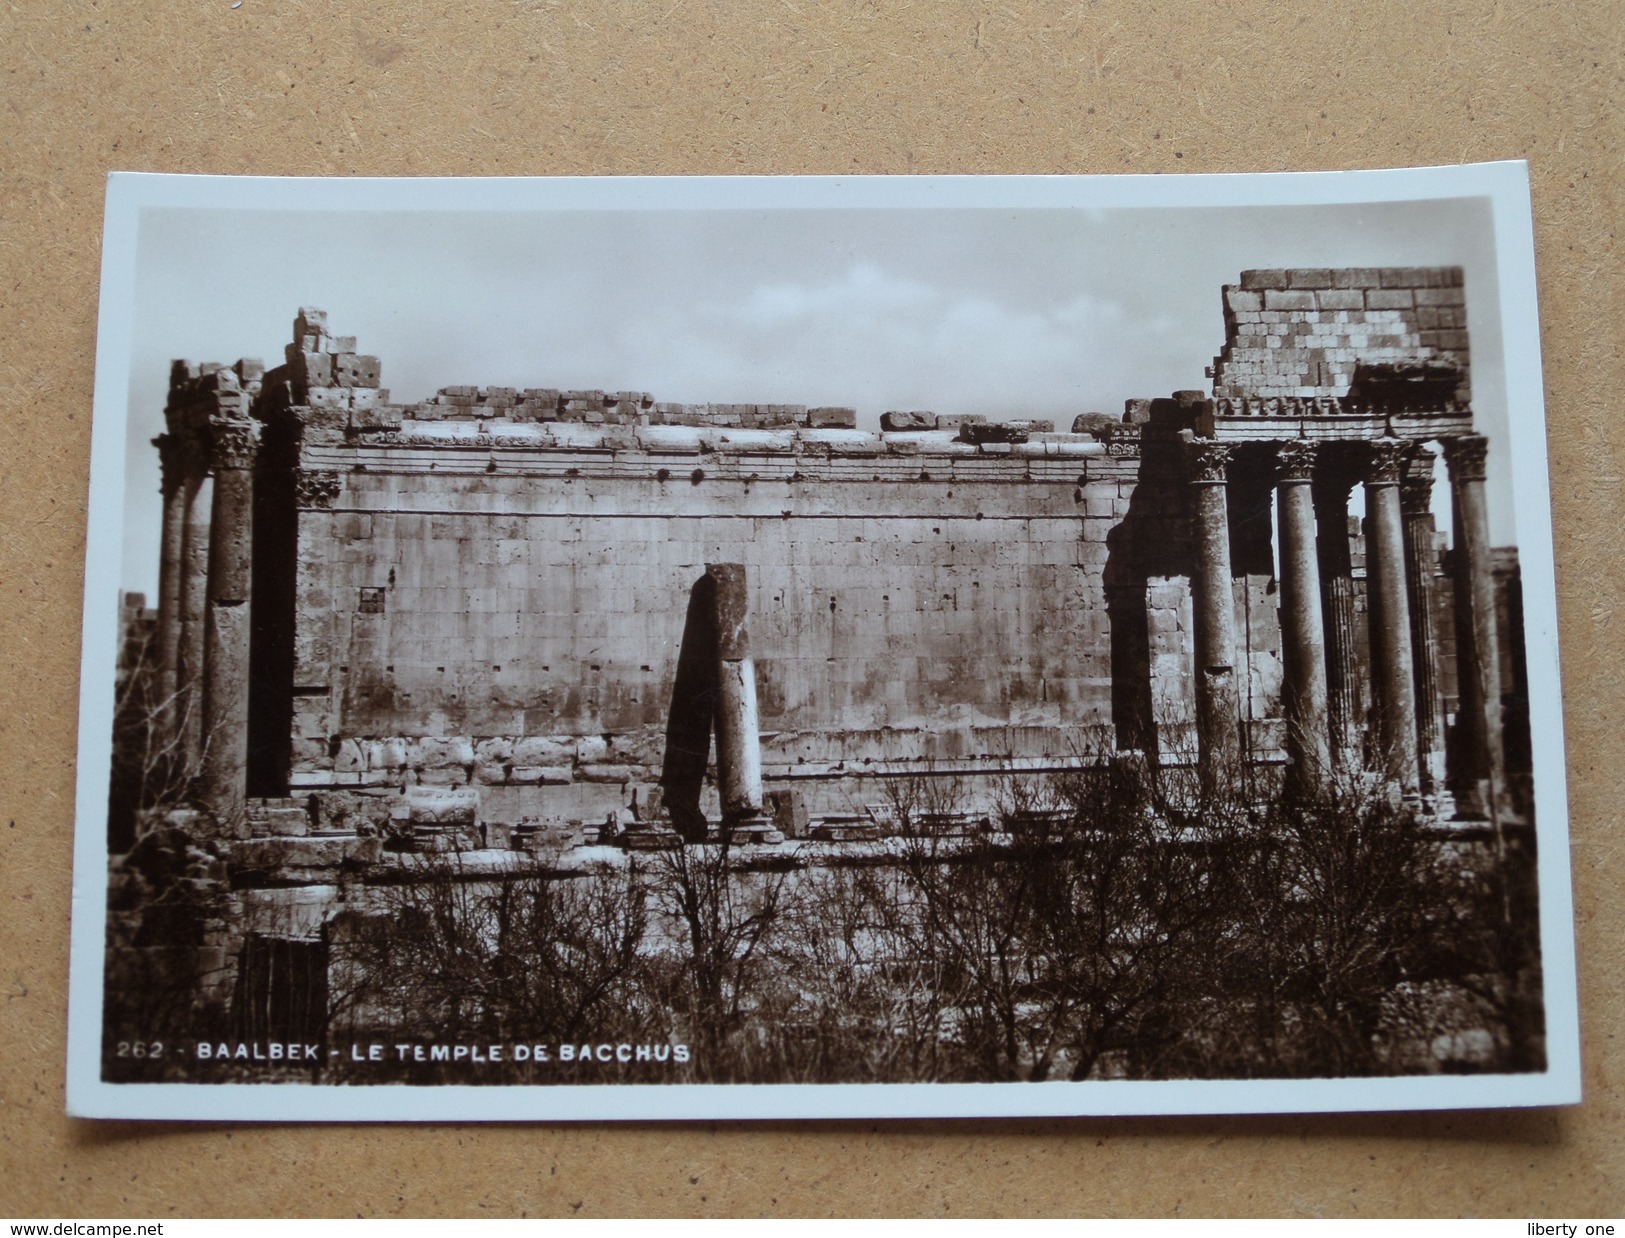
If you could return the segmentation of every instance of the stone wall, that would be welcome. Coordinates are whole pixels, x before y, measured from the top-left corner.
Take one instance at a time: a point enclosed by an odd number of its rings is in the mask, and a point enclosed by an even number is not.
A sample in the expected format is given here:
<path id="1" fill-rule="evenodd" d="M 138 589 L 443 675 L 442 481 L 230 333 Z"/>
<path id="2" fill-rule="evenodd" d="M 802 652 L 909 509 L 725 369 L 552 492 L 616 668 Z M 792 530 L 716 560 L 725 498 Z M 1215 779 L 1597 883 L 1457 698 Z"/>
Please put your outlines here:
<path id="1" fill-rule="evenodd" d="M 1226 342 L 1213 367 L 1216 398 L 1345 397 L 1358 392 L 1361 367 L 1434 364 L 1454 371 L 1450 384 L 1456 400 L 1465 405 L 1470 397 L 1465 295 L 1461 268 L 1277 269 L 1242 271 L 1239 284 L 1223 287 Z"/>
<path id="2" fill-rule="evenodd" d="M 1093 437 L 1039 433 L 1020 443 L 967 443 L 962 428 L 867 434 L 848 429 L 757 430 L 646 424 L 621 433 L 586 424 L 551 429 L 507 418 L 457 425 L 404 415 L 398 429 L 356 441 L 303 443 L 299 458 L 306 498 L 297 514 L 292 680 L 291 787 L 481 784 L 484 814 L 499 821 L 531 815 L 597 816 L 659 778 L 672 688 L 690 593 L 709 561 L 746 565 L 766 779 L 807 786 L 816 809 L 851 812 L 878 793 L 854 786 L 854 775 L 1057 768 L 1113 740 L 1111 643 L 1104 599 L 1109 537 L 1129 509 L 1138 460 L 1109 455 Z"/>
<path id="3" fill-rule="evenodd" d="M 812 813 L 859 813 L 888 798 L 886 779 L 957 778 L 985 805 L 1002 775 L 1063 769 L 1104 750 L 1144 750 L 1162 762 L 1196 762 L 1199 744 L 1190 477 L 1184 439 L 1215 434 L 1231 442 L 1227 499 L 1239 756 L 1268 764 L 1284 760 L 1283 673 L 1273 506 L 1276 440 L 1307 432 L 1305 415 L 1357 441 L 1385 430 L 1360 421 L 1416 411 L 1428 428 L 1464 420 L 1467 356 L 1459 269 L 1249 271 L 1224 291 L 1226 338 L 1212 391 L 1130 402 L 1121 419 L 1083 413 L 1069 426 L 920 411 L 885 412 L 879 432 L 857 431 L 855 410 L 783 404 L 677 404 L 637 391 L 450 386 L 411 404 L 390 399 L 379 361 L 330 331 L 322 311 L 300 310 L 283 367 L 177 367 L 171 407 L 248 405 L 264 439 L 254 466 L 248 795 L 267 800 L 316 792 L 478 787 L 482 822 L 646 816 L 662 777 L 677 666 L 694 588 L 710 562 L 744 566 L 767 788 L 796 788 Z M 1350 524 L 1351 656 L 1367 664 L 1361 534 Z M 1372 704 L 1360 669 L 1350 707 L 1361 720 Z"/>
<path id="4" fill-rule="evenodd" d="M 1146 748 L 1177 762 L 1195 758 L 1187 523 L 1174 437 L 1194 422 L 1200 399 L 1133 401 L 1121 422 L 1091 413 L 1060 434 L 1052 424 L 906 410 L 884 414 L 880 433 L 856 430 L 854 410 L 777 404 L 670 404 L 644 392 L 450 386 L 415 404 L 391 401 L 377 361 L 330 332 L 321 311 L 301 310 L 285 365 L 263 375 L 253 411 L 266 430 L 255 476 L 250 794 L 266 798 L 329 789 L 478 786 L 483 820 L 603 819 L 607 811 L 641 812 L 660 778 L 675 673 L 691 591 L 711 561 L 745 565 L 761 721 L 763 774 L 770 788 L 798 787 L 812 812 L 853 813 L 888 797 L 877 777 L 961 777 L 986 802 L 994 775 L 1064 768 L 1105 749 Z M 1237 565 L 1237 626 L 1247 643 L 1243 713 L 1255 759 L 1279 760 L 1279 643 L 1266 527 L 1263 552 Z"/>

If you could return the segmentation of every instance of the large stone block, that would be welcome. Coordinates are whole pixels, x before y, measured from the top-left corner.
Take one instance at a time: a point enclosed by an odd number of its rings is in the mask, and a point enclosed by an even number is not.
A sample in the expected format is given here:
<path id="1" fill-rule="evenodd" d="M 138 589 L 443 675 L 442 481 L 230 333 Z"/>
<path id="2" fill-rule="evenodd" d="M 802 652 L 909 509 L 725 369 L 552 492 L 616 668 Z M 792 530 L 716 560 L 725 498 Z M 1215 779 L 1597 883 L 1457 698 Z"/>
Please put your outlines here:
<path id="1" fill-rule="evenodd" d="M 406 768 L 409 764 L 409 742 L 401 737 L 369 741 L 366 746 L 366 764 L 368 769 L 378 771 L 394 771 Z"/>
<path id="2" fill-rule="evenodd" d="M 1365 292 L 1366 307 L 1371 310 L 1398 309 L 1409 309 L 1414 303 L 1413 293 L 1408 289 L 1379 289 Z"/>
<path id="3" fill-rule="evenodd" d="M 541 766 L 516 764 L 507 770 L 507 782 L 514 785 L 568 786 L 573 782 L 573 767 L 565 765 Z"/>
<path id="4" fill-rule="evenodd" d="M 568 766 L 574 762 L 576 741 L 571 737 L 543 737 L 529 736 L 514 739 L 510 757 L 515 766 Z"/>
<path id="5" fill-rule="evenodd" d="M 608 758 L 608 741 L 601 736 L 585 736 L 576 740 L 573 747 L 573 760 L 579 764 L 600 763 Z"/>
<path id="6" fill-rule="evenodd" d="M 1309 291 L 1268 289 L 1265 293 L 1265 305 L 1267 310 L 1286 311 L 1312 311 L 1316 309 L 1314 293 Z"/>
<path id="7" fill-rule="evenodd" d="M 287 351 L 287 360 L 296 383 L 306 387 L 332 386 L 333 373 L 331 356 L 325 353 L 304 351 L 291 344 Z"/>
<path id="8" fill-rule="evenodd" d="M 1289 271 L 1276 269 L 1242 271 L 1240 277 L 1240 287 L 1245 290 L 1284 289 L 1289 286 Z"/>
<path id="9" fill-rule="evenodd" d="M 373 356 L 350 354 L 337 354 L 332 357 L 333 381 L 341 387 L 379 387 L 381 373 L 379 358 Z"/>
<path id="10" fill-rule="evenodd" d="M 474 740 L 473 749 L 475 760 L 480 763 L 496 763 L 501 764 L 511 762 L 513 758 L 514 740 L 509 737 L 493 737 Z"/>
<path id="11" fill-rule="evenodd" d="M 1364 294 L 1358 289 L 1328 289 L 1316 292 L 1316 301 L 1321 311 L 1359 311 L 1365 308 Z"/>
<path id="12" fill-rule="evenodd" d="M 1287 272 L 1289 287 L 1293 289 L 1328 289 L 1333 287 L 1333 272 L 1329 269 L 1317 268 L 1315 269 L 1292 269 Z"/>
<path id="13" fill-rule="evenodd" d="M 807 425 L 812 428 L 856 428 L 856 411 L 850 408 L 840 407 L 812 407 L 807 410 Z"/>
<path id="14" fill-rule="evenodd" d="M 612 734 L 609 739 L 607 755 L 612 763 L 651 766 L 660 764 L 664 755 L 666 743 L 664 729 L 656 727 L 651 727 L 628 733 Z"/>
<path id="15" fill-rule="evenodd" d="M 450 767 L 463 768 L 475 764 L 473 743 L 470 738 L 458 736 L 421 738 L 411 741 L 408 751 L 409 762 L 414 768 L 433 769 Z"/>
<path id="16" fill-rule="evenodd" d="M 935 413 L 924 411 L 887 411 L 881 415 L 881 429 L 889 431 L 932 430 L 937 429 L 938 419 Z"/>
<path id="17" fill-rule="evenodd" d="M 1334 286 L 1340 288 L 1376 288 L 1382 286 L 1380 268 L 1341 268 L 1333 271 Z"/>
<path id="18" fill-rule="evenodd" d="M 423 786 L 408 787 L 405 793 L 406 819 L 415 825 L 450 826 L 475 826 L 479 814 L 480 798 L 479 789 L 471 787 L 442 788 Z"/>
<path id="19" fill-rule="evenodd" d="M 307 809 L 300 807 L 275 807 L 251 810 L 250 816 L 256 832 L 272 837 L 293 837 L 306 835 L 310 825 L 310 818 Z"/>

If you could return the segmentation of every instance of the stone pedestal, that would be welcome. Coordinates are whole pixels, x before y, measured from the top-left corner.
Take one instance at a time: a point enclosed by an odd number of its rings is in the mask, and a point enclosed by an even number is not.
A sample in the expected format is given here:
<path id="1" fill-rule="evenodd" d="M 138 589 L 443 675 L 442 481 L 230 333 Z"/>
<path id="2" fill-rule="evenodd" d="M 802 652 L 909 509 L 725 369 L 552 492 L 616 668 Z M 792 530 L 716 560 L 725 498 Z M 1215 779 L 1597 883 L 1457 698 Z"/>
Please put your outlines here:
<path id="1" fill-rule="evenodd" d="M 1455 790 L 1460 816 L 1487 817 L 1498 811 L 1505 782 L 1504 753 L 1502 742 L 1500 664 L 1485 485 L 1487 440 L 1481 435 L 1468 435 L 1446 441 L 1446 459 L 1451 475 L 1454 513 L 1454 554 L 1459 686 L 1458 739 L 1459 762 Z"/>
<path id="2" fill-rule="evenodd" d="M 240 836 L 246 829 L 245 806 L 248 727 L 253 466 L 261 432 L 258 423 L 246 419 L 220 418 L 210 424 L 210 441 L 215 477 L 209 548 L 203 715 L 203 758 L 200 782 L 201 798 L 223 832 Z"/>
<path id="3" fill-rule="evenodd" d="M 1277 451 L 1281 586 L 1280 618 L 1285 679 L 1283 704 L 1287 727 L 1286 743 L 1290 761 L 1288 790 L 1298 799 L 1313 799 L 1323 792 L 1332 766 L 1325 639 L 1314 508 L 1310 489 L 1316 452 L 1312 442 L 1297 440 L 1283 444 Z"/>
<path id="4" fill-rule="evenodd" d="M 1235 660 L 1235 605 L 1232 582 L 1228 519 L 1227 476 L 1230 448 L 1214 442 L 1194 439 L 1188 446 L 1189 484 L 1192 508 L 1192 534 L 1195 556 L 1192 584 L 1195 615 L 1195 676 L 1199 763 L 1205 783 L 1211 788 L 1222 778 L 1235 775 L 1241 765 L 1239 698 Z"/>
<path id="5" fill-rule="evenodd" d="M 1373 441 L 1366 478 L 1368 594 L 1376 729 L 1382 764 L 1406 794 L 1419 792 L 1415 687 L 1406 570 L 1405 532 L 1400 503 L 1399 484 L 1409 444 L 1393 438 Z"/>

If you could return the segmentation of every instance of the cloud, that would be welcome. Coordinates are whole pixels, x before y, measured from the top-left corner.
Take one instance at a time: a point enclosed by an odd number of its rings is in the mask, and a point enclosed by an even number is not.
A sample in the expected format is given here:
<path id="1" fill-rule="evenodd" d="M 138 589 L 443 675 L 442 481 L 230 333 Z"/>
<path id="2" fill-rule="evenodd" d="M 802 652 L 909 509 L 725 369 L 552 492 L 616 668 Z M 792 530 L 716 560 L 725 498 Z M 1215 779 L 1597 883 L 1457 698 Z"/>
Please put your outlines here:
<path id="1" fill-rule="evenodd" d="M 656 315 L 638 321 L 628 351 L 662 359 L 657 364 L 692 393 L 679 398 L 851 403 L 872 416 L 889 407 L 921 407 L 947 411 L 1018 412 L 1056 403 L 1076 412 L 1105 358 L 1120 347 L 1127 315 L 1118 303 L 1090 294 L 1049 305 L 1017 306 L 985 294 L 945 287 L 918 276 L 893 273 L 872 262 L 856 262 L 824 279 L 760 283 L 732 299 L 704 301 L 673 322 Z"/>

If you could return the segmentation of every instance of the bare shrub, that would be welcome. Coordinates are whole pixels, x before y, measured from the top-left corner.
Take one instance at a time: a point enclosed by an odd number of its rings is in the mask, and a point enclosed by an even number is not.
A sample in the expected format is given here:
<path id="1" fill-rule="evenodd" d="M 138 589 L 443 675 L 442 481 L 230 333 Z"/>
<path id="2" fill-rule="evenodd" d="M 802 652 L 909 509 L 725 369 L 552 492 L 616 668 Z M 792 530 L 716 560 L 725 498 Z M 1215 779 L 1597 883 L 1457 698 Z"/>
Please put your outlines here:
<path id="1" fill-rule="evenodd" d="M 153 820 L 190 802 L 193 786 L 201 767 L 201 753 L 188 756 L 184 737 L 197 726 L 202 694 L 200 685 L 161 695 L 155 649 L 150 639 L 132 645 L 130 663 L 122 669 L 116 686 L 108 813 L 109 851 L 117 854 L 127 850 L 136 843 L 142 820 Z M 209 736 L 200 740 L 203 751 L 208 748 Z"/>
<path id="2" fill-rule="evenodd" d="M 367 913 L 345 917 L 331 936 L 335 982 L 331 1019 L 357 1033 L 373 1026 L 419 1030 L 433 1038 L 558 1044 L 642 1037 L 658 1019 L 642 997 L 649 916 L 647 891 L 638 868 L 606 869 L 568 878 L 539 873 L 497 878 L 462 871 L 457 856 L 424 856 L 406 881 L 382 889 Z"/>
<path id="3" fill-rule="evenodd" d="M 795 874 L 781 923 L 768 945 L 780 982 L 776 1000 L 760 1008 L 770 1035 L 761 1055 L 762 1077 L 782 1081 L 848 1081 L 934 1080 L 942 1071 L 941 1025 L 947 999 L 935 952 L 922 948 L 917 892 L 894 865 L 866 863 L 819 866 Z"/>
<path id="4" fill-rule="evenodd" d="M 684 844 L 656 854 L 650 874 L 650 896 L 665 922 L 662 935 L 672 943 L 655 961 L 652 997 L 658 1007 L 670 1012 L 673 1033 L 694 1043 L 693 1076 L 706 1081 L 747 1078 L 752 1074 L 753 1042 L 759 1042 L 765 1029 L 760 1016 L 776 978 L 765 944 L 778 926 L 784 908 L 786 871 L 741 866 L 726 830 L 719 844 Z"/>
<path id="5" fill-rule="evenodd" d="M 1008 831 L 951 844 L 925 839 L 905 849 L 902 867 L 918 898 L 917 947 L 932 958 L 946 1012 L 946 1034 L 959 1059 L 949 1069 L 955 1077 L 998 1079 L 1086 1078 L 1114 1046 L 1142 1057 L 1171 1035 L 1178 1007 L 1201 992 L 1203 951 L 1217 910 L 1209 874 L 1210 833 L 1198 820 L 1171 830 L 1155 809 L 1157 791 L 1144 765 L 1131 759 L 1103 758 L 1090 767 L 1053 779 L 1042 795 L 1023 794 L 1021 811 L 1005 818 Z"/>

